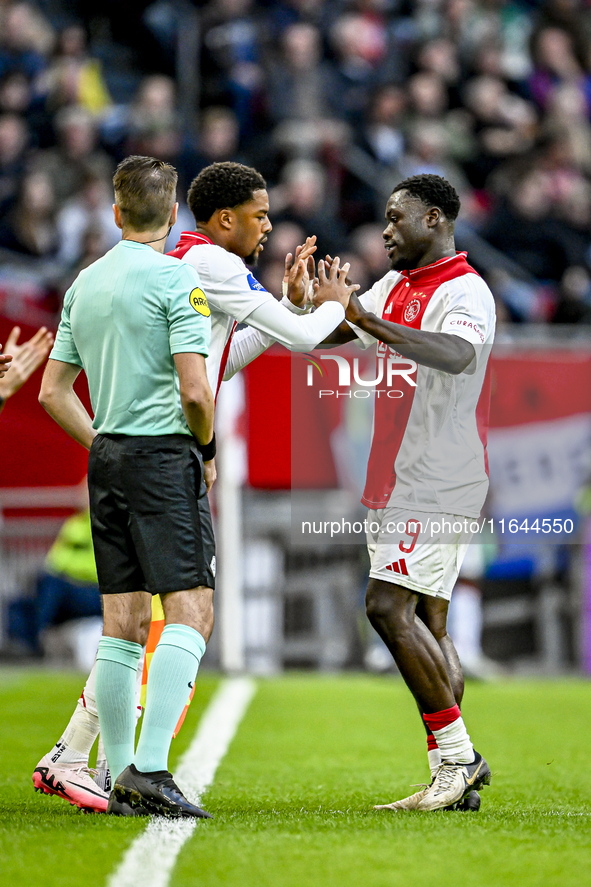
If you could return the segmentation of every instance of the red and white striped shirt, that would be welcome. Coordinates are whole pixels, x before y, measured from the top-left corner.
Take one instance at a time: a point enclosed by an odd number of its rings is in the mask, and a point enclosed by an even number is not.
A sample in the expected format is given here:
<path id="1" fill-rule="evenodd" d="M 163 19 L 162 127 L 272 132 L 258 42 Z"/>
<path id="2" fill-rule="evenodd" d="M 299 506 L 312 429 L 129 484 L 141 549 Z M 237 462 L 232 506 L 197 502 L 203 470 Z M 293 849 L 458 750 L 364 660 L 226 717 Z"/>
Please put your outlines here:
<path id="1" fill-rule="evenodd" d="M 376 385 L 373 436 L 362 503 L 377 510 L 388 505 L 425 512 L 440 512 L 476 517 L 480 514 L 488 487 L 488 470 L 486 448 L 490 391 L 488 360 L 495 333 L 495 309 L 493 296 L 485 282 L 467 262 L 464 252 L 421 268 L 403 272 L 390 271 L 360 298 L 365 309 L 388 321 L 417 329 L 456 335 L 470 342 L 475 347 L 475 359 L 461 374 L 451 375 L 411 361 L 358 328 L 353 327 L 363 347 L 377 344 L 378 375 L 383 374 L 382 381 Z"/>

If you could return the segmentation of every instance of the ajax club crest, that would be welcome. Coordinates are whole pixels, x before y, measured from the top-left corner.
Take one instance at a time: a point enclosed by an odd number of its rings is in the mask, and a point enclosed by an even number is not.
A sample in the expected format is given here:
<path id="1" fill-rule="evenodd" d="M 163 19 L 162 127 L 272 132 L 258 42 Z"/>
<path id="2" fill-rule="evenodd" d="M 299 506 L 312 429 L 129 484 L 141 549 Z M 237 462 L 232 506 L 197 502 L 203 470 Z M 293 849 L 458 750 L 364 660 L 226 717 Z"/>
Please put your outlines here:
<path id="1" fill-rule="evenodd" d="M 409 302 L 404 311 L 404 321 L 409 324 L 413 322 L 416 318 L 420 312 L 421 308 L 421 302 L 416 298 Z"/>

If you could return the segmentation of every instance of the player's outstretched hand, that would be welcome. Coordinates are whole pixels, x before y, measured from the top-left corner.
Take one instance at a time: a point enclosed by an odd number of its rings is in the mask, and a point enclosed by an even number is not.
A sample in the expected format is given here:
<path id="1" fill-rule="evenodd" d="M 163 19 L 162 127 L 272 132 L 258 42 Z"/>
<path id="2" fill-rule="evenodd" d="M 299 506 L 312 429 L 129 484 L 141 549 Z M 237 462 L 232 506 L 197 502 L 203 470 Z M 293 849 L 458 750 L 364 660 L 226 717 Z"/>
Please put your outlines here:
<path id="1" fill-rule="evenodd" d="M 318 279 L 314 283 L 314 304 L 317 308 L 326 301 L 338 301 L 346 309 L 349 301 L 350 295 L 359 289 L 359 285 L 348 281 L 347 274 L 350 268 L 350 263 L 345 263 L 341 269 L 339 257 L 335 257 L 329 263 L 322 260 L 318 263 Z"/>
<path id="2" fill-rule="evenodd" d="M 4 377 L 0 383 L 0 396 L 5 399 L 13 395 L 45 360 L 53 344 L 53 335 L 45 327 L 41 327 L 31 339 L 21 345 L 17 344 L 21 331 L 18 326 L 11 330 L 5 347 L 13 357 L 12 362 L 9 366 L 10 370 Z"/>
<path id="3" fill-rule="evenodd" d="M 291 303 L 300 308 L 305 308 L 312 299 L 311 282 L 314 278 L 315 268 L 313 254 L 316 250 L 316 234 L 306 239 L 305 243 L 296 247 L 295 256 L 291 253 L 286 254 L 283 287 Z"/>

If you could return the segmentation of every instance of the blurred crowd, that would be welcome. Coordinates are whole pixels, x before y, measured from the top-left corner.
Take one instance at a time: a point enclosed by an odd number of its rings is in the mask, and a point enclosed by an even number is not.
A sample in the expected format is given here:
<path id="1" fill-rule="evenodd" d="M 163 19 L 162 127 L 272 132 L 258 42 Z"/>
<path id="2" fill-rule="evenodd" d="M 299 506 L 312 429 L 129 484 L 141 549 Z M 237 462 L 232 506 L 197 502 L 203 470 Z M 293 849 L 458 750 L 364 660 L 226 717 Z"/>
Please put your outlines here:
<path id="1" fill-rule="evenodd" d="M 456 241 L 494 290 L 501 322 L 583 324 L 591 321 L 591 0 L 211 0 L 207 3 L 172 0 L 126 3 L 126 27 L 113 0 L 96 4 L 74 0 L 0 0 L 0 312 L 19 319 L 57 319 L 63 294 L 76 273 L 120 239 L 112 218 L 111 177 L 116 163 L 129 153 L 152 154 L 173 163 L 179 171 L 180 220 L 166 247 L 172 248 L 181 229 L 193 227 L 184 199 L 190 181 L 205 164 L 234 159 L 257 167 L 268 180 L 273 230 L 257 274 L 270 290 L 279 293 L 285 253 L 308 234 L 318 234 L 320 253 L 339 253 L 352 263 L 352 275 L 365 288 L 388 268 L 381 238 L 385 200 L 398 180 L 423 171 L 445 175 L 459 191 L 463 206 Z"/>

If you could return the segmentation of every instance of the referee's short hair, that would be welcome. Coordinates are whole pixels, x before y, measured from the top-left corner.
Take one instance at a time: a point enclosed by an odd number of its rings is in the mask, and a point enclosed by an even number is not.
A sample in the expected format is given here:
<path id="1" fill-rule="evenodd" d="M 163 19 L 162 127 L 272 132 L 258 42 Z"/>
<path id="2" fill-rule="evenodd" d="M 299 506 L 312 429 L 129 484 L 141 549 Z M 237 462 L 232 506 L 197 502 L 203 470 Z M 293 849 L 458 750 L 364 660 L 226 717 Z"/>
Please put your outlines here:
<path id="1" fill-rule="evenodd" d="M 239 163 L 227 161 L 214 163 L 204 168 L 191 183 L 187 197 L 187 202 L 196 222 L 207 222 L 217 210 L 237 207 L 251 200 L 255 191 L 267 189 L 266 182 L 262 175 L 255 169 Z"/>
<path id="2" fill-rule="evenodd" d="M 131 155 L 120 162 L 116 169 L 113 179 L 116 202 L 119 208 L 124 226 L 139 232 L 157 230 L 169 221 L 172 209 L 176 201 L 176 192 L 178 175 L 174 167 L 167 163 L 149 156 Z"/>
<path id="3" fill-rule="evenodd" d="M 457 218 L 461 205 L 459 196 L 451 184 L 443 177 L 433 174 L 420 174 L 408 178 L 399 183 L 391 192 L 394 193 L 405 190 L 412 196 L 419 198 L 427 207 L 435 206 L 441 209 L 447 219 L 452 222 Z"/>

